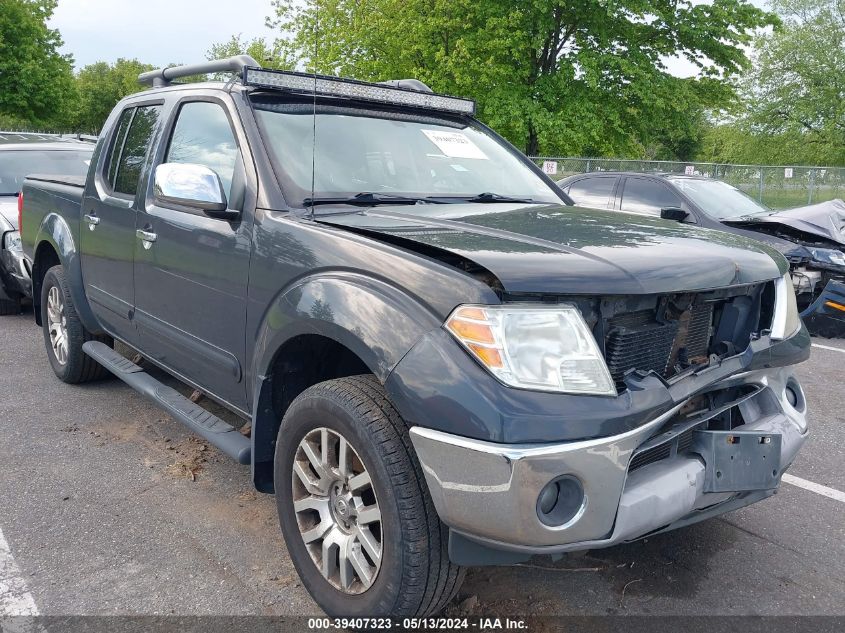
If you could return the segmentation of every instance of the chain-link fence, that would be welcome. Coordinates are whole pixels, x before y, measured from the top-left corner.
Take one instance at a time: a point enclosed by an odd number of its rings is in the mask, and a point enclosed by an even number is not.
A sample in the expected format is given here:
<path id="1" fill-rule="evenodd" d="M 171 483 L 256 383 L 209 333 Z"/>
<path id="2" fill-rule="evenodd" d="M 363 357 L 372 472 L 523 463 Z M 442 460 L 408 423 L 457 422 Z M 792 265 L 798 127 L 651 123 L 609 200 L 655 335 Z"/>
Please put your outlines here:
<path id="1" fill-rule="evenodd" d="M 737 187 L 773 209 L 782 209 L 816 203 L 838 198 L 845 198 L 845 168 L 833 167 L 798 167 L 724 164 L 695 162 L 685 162 L 557 157 L 532 157 L 553 179 L 558 180 L 572 174 L 600 171 L 664 172 L 701 175 L 721 179 Z"/>

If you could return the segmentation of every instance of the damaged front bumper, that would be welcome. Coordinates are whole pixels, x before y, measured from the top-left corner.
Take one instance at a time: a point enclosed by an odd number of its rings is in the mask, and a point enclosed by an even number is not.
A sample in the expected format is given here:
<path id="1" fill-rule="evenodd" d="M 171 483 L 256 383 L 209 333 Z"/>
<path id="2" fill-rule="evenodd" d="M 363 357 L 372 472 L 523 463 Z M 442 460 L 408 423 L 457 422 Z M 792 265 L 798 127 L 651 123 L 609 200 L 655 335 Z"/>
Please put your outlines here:
<path id="1" fill-rule="evenodd" d="M 830 279 L 822 292 L 800 315 L 811 334 L 828 338 L 845 337 L 845 283 Z"/>
<path id="2" fill-rule="evenodd" d="M 515 562 L 536 555 L 605 547 L 685 525 L 755 502 L 773 494 L 784 472 L 808 436 L 804 395 L 789 367 L 750 371 L 722 380 L 707 392 L 732 395 L 709 410 L 689 415 L 689 400 L 641 426 L 617 435 L 581 441 L 550 444 L 500 444 L 466 438 L 415 426 L 410 435 L 440 518 L 451 528 L 450 554 L 455 562 L 476 565 Z M 572 508 L 560 516 L 545 514 L 544 492 L 555 482 L 566 482 L 563 502 Z M 726 431 L 707 431 L 714 417 L 730 415 L 734 426 Z"/>
<path id="3" fill-rule="evenodd" d="M 30 297 L 32 293 L 31 270 L 31 263 L 22 250 L 15 250 L 0 248 L 0 294 L 0 298 L 14 300 L 21 296 Z"/>

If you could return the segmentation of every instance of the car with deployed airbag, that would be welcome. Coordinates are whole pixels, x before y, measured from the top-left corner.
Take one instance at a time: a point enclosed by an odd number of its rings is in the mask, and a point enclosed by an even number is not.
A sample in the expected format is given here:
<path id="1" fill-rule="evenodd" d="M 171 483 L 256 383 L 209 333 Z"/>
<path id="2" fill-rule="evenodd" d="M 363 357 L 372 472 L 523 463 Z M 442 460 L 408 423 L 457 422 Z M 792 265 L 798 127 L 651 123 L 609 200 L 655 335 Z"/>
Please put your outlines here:
<path id="1" fill-rule="evenodd" d="M 812 334 L 825 337 L 845 337 L 845 201 L 836 200 L 780 211 L 773 211 L 739 189 L 725 182 L 704 176 L 666 173 L 614 172 L 595 172 L 575 175 L 559 180 L 558 184 L 578 206 L 662 217 L 693 225 L 730 232 L 763 241 L 782 253 L 788 260 L 801 316 Z"/>

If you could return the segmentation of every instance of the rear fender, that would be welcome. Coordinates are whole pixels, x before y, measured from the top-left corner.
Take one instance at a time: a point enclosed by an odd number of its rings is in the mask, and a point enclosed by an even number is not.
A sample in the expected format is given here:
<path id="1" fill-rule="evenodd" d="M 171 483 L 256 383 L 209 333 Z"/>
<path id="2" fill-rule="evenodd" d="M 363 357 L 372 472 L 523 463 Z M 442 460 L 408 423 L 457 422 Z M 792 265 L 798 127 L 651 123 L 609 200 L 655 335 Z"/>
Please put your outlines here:
<path id="1" fill-rule="evenodd" d="M 85 328 L 91 333 L 101 333 L 101 328 L 91 309 L 84 291 L 80 254 L 72 232 L 65 219 L 54 211 L 45 215 L 37 231 L 35 241 L 33 271 L 33 299 L 36 322 L 40 323 L 40 304 L 41 282 L 46 271 L 41 269 L 39 262 L 40 249 L 50 246 L 57 254 L 64 271 L 76 312 Z"/>

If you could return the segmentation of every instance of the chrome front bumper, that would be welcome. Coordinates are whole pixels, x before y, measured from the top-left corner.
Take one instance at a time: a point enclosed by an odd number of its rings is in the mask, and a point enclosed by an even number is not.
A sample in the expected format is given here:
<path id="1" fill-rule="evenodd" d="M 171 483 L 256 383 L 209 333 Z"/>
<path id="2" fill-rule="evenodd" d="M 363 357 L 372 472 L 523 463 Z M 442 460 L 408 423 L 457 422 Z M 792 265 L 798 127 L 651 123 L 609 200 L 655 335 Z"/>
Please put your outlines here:
<path id="1" fill-rule="evenodd" d="M 585 441 L 548 445 L 505 445 L 473 440 L 415 426 L 410 433 L 440 518 L 455 532 L 495 549 L 536 553 L 548 553 L 604 547 L 689 523 L 748 504 L 774 493 L 770 490 L 705 493 L 705 462 L 697 453 L 687 453 L 657 461 L 628 473 L 633 452 L 678 413 L 685 403 L 680 403 L 667 413 L 625 434 Z M 786 386 L 792 375 L 788 367 L 746 373 L 722 382 L 716 387 L 759 386 L 757 393 L 736 405 L 746 423 L 736 429 L 781 434 L 779 479 L 807 438 L 806 406 L 801 393 L 795 408 L 787 401 Z M 583 485 L 586 500 L 577 515 L 562 526 L 548 526 L 539 519 L 537 508 L 538 495 L 547 483 L 562 475 L 575 475 Z"/>

